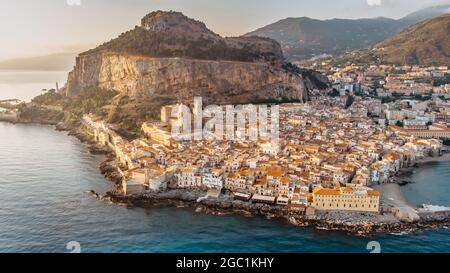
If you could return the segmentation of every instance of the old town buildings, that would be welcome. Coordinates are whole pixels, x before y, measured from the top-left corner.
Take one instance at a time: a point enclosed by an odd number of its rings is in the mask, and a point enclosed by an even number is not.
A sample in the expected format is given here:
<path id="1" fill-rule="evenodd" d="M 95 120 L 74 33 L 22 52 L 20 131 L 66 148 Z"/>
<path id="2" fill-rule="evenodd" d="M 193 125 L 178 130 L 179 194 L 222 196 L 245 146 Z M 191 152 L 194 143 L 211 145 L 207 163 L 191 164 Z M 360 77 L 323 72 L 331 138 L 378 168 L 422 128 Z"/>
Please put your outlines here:
<path id="1" fill-rule="evenodd" d="M 407 114 L 392 110 L 383 117 L 383 107 L 379 100 L 357 98 L 350 106 L 346 105 L 346 99 L 316 96 L 308 104 L 288 104 L 280 106 L 279 144 L 275 145 L 266 139 L 234 141 L 219 140 L 175 141 L 171 138 L 170 127 L 169 108 L 163 108 L 162 123 L 147 123 L 142 126 L 142 132 L 147 137 L 129 142 L 119 137 L 109 125 L 91 116 L 84 116 L 85 124 L 98 142 L 110 146 L 124 168 L 124 192 L 131 194 L 149 190 L 162 191 L 167 188 L 192 189 L 212 189 L 235 194 L 235 199 L 285 206 L 289 206 L 294 210 L 304 210 L 308 205 L 320 210 L 334 210 L 379 212 L 380 194 L 369 187 L 372 185 L 389 182 L 401 168 L 411 165 L 420 158 L 440 154 L 442 146 L 441 141 L 425 136 L 418 136 L 396 126 L 388 126 L 379 120 L 403 118 Z M 438 124 L 429 129 L 445 131 L 449 130 Z"/>

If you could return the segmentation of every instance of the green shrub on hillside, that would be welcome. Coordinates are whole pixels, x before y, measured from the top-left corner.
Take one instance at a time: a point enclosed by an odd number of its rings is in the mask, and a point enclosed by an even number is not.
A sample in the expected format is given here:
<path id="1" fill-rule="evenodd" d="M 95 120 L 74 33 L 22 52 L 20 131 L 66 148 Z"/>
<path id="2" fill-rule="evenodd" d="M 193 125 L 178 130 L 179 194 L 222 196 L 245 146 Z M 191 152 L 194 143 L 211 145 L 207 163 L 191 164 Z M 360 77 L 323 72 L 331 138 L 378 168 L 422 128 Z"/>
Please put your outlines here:
<path id="1" fill-rule="evenodd" d="M 84 114 L 91 113 L 100 116 L 104 117 L 106 114 L 103 107 L 109 105 L 111 101 L 118 93 L 114 91 L 106 90 L 98 88 L 90 87 L 92 88 L 87 88 L 80 92 L 76 95 L 71 97 L 64 101 L 64 109 L 70 112 L 79 117 Z"/>
<path id="2" fill-rule="evenodd" d="M 57 93 L 55 89 L 52 89 L 47 92 L 32 99 L 32 102 L 41 105 L 55 105 L 60 104 L 64 97 L 62 94 L 58 93 Z"/>

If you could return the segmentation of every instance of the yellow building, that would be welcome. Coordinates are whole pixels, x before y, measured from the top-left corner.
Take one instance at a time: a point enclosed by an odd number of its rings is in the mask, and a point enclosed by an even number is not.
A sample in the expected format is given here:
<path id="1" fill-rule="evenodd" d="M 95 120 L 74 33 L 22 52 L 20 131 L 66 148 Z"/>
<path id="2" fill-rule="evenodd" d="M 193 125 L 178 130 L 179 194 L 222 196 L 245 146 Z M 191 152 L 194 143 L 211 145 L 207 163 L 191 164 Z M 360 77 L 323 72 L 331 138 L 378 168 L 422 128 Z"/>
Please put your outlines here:
<path id="1" fill-rule="evenodd" d="M 343 187 L 342 188 L 328 189 L 315 189 L 313 192 L 313 201 L 312 206 L 319 210 L 335 210 L 350 211 L 373 212 L 379 212 L 380 196 L 379 192 L 373 190 L 368 188 L 360 188 L 355 189 Z"/>
<path id="2" fill-rule="evenodd" d="M 172 144 L 172 136 L 170 130 L 169 132 L 169 127 L 162 126 L 157 124 L 145 123 L 142 126 L 142 130 L 151 140 L 164 145 L 167 146 L 171 146 Z"/>
<path id="3" fill-rule="evenodd" d="M 161 108 L 161 122 L 165 124 L 169 124 L 170 122 L 173 106 L 169 105 L 170 106 L 165 106 Z"/>
<path id="4" fill-rule="evenodd" d="M 450 129 L 442 126 L 432 125 L 434 126 L 430 126 L 429 130 L 416 130 L 406 129 L 396 126 L 391 126 L 391 127 L 394 131 L 407 134 L 413 136 L 421 138 L 450 138 Z"/>

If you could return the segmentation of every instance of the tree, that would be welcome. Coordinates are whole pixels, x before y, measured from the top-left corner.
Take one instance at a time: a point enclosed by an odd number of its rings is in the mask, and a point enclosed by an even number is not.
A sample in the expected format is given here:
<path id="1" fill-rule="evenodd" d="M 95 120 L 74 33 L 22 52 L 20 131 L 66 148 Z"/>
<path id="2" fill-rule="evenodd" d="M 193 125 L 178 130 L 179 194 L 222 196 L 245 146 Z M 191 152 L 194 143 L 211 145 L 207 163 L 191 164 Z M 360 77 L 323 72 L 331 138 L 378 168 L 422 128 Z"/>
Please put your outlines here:
<path id="1" fill-rule="evenodd" d="M 443 141 L 443 144 L 447 146 L 450 146 L 450 139 L 449 138 L 445 138 Z"/>
<path id="2" fill-rule="evenodd" d="M 334 88 L 333 89 L 333 90 L 328 93 L 328 97 L 329 96 L 334 98 L 335 97 L 341 96 L 340 95 L 339 91 Z"/>
<path id="3" fill-rule="evenodd" d="M 389 103 L 395 100 L 391 97 L 382 97 L 381 100 L 383 104 L 385 103 Z"/>
<path id="4" fill-rule="evenodd" d="M 353 104 L 355 99 L 354 96 L 348 96 L 347 99 L 345 108 L 347 109 L 351 107 Z"/>

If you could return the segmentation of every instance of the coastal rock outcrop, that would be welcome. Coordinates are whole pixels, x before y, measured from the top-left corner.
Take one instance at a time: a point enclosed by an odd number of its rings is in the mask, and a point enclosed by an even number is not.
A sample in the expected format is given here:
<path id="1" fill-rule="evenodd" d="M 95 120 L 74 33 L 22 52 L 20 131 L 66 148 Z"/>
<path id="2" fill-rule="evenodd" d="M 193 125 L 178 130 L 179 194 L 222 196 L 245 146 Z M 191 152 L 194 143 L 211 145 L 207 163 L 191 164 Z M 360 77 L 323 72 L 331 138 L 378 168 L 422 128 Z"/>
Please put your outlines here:
<path id="1" fill-rule="evenodd" d="M 408 208 L 400 208 L 395 214 L 397 218 L 401 220 L 401 221 L 410 222 L 416 222 L 420 220 L 420 217 L 415 210 Z"/>
<path id="2" fill-rule="evenodd" d="M 100 46 L 79 55 L 76 60 L 76 65 L 69 75 L 65 90 L 67 95 L 72 96 L 86 88 L 93 87 L 118 91 L 134 98 L 161 97 L 169 97 L 173 99 L 191 99 L 194 95 L 201 96 L 214 102 L 250 102 L 261 100 L 285 98 L 303 100 L 307 100 L 307 88 L 303 75 L 286 69 L 281 47 L 276 41 L 267 38 L 253 37 L 242 37 L 224 38 L 211 31 L 202 23 L 186 17 L 180 13 L 158 11 L 143 17 L 141 25 Z"/>
<path id="3" fill-rule="evenodd" d="M 116 53 L 102 53 L 91 55 L 82 55 L 77 58 L 77 65 L 69 75 L 67 86 L 67 94 L 72 95 L 85 88 L 93 86 L 118 91 L 137 98 L 156 96 L 167 96 L 179 99 L 190 99 L 194 96 L 202 96 L 206 98 L 214 98 L 217 103 L 228 99 L 238 101 L 252 101 L 260 99 L 274 99 L 284 97 L 303 100 L 307 100 L 307 90 L 302 76 L 288 72 L 279 67 L 273 66 L 267 63 L 255 62 L 220 61 L 202 60 L 179 58 L 157 58 L 141 56 L 127 55 Z"/>
<path id="4" fill-rule="evenodd" d="M 367 236 L 376 233 L 392 233 L 396 234 L 411 233 L 421 230 L 428 229 L 447 228 L 449 225 L 449 211 L 437 213 L 423 212 L 418 220 L 413 222 L 409 221 L 402 221 L 391 213 L 368 213 L 348 212 L 326 211 L 316 211 L 314 218 L 303 213 L 292 211 L 284 206 L 277 206 L 234 200 L 232 196 L 228 195 L 222 195 L 218 198 L 208 198 L 197 203 L 198 198 L 204 196 L 207 192 L 199 190 L 190 190 L 174 189 L 163 192 L 147 192 L 143 194 L 128 196 L 124 196 L 120 194 L 109 194 L 108 196 L 112 202 L 126 204 L 131 206 L 146 207 L 162 207 L 170 206 L 177 207 L 188 207 L 193 209 L 197 213 L 204 213 L 214 215 L 222 215 L 233 214 L 247 217 L 258 216 L 263 216 L 269 218 L 276 218 L 282 220 L 299 227 L 308 227 L 320 230 L 337 231 L 341 231 L 363 236 Z"/>

